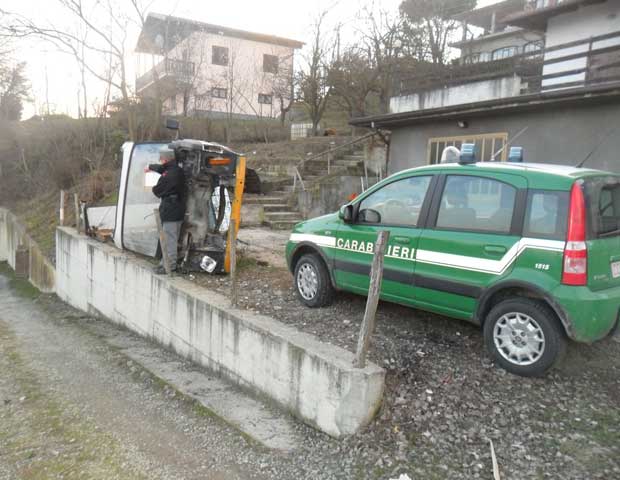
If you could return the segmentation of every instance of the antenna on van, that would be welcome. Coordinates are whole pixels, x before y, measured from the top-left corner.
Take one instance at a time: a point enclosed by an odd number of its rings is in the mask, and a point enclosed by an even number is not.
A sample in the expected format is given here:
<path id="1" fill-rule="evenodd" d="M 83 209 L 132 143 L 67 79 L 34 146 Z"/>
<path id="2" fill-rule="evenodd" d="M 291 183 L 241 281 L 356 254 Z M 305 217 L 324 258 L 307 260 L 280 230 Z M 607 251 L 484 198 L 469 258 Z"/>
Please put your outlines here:
<path id="1" fill-rule="evenodd" d="M 618 130 L 619 129 L 613 128 L 608 131 L 594 147 L 582 161 L 576 165 L 576 168 L 581 168 L 589 159 L 600 147 L 600 146 L 604 144 L 610 136 Z"/>
<path id="2" fill-rule="evenodd" d="M 492 155 L 490 159 L 491 162 L 493 162 L 497 156 L 498 156 L 505 150 L 509 147 L 522 135 L 529 129 L 529 126 L 526 126 L 520 131 L 509 141 L 499 150 Z"/>

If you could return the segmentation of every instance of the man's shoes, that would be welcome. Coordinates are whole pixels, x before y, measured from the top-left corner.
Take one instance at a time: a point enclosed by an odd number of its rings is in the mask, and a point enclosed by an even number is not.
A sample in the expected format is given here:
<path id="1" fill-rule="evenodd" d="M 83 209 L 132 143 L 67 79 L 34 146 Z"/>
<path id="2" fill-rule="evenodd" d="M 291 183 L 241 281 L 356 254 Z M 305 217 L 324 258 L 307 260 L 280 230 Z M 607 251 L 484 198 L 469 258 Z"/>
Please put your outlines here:
<path id="1" fill-rule="evenodd" d="M 153 269 L 153 273 L 157 275 L 165 275 L 166 273 L 166 271 L 164 267 L 162 266 L 158 266 Z M 171 273 L 175 273 L 177 269 L 173 269 L 171 272 Z"/>

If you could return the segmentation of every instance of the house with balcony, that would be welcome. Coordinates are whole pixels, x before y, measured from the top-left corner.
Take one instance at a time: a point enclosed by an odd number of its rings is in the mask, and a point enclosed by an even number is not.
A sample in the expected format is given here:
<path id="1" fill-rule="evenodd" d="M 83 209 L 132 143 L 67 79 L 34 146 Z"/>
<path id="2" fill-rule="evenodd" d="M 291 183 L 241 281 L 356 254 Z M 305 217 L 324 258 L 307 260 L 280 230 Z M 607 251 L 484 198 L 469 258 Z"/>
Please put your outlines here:
<path id="1" fill-rule="evenodd" d="M 352 125 L 391 130 L 390 172 L 441 161 L 442 152 L 448 146 L 460 147 L 462 143 L 476 143 L 478 160 L 507 160 L 507 144 L 524 146 L 527 161 L 576 165 L 603 137 L 607 137 L 589 160 L 589 166 L 620 172 L 620 134 L 608 135 L 609 130 L 617 125 L 620 117 L 620 0 L 509 0 L 460 15 L 457 19 L 467 26 L 463 38 L 452 45 L 461 50 L 461 55 L 454 63 L 430 75 L 394 79 L 394 96 L 391 100 L 390 113 L 371 117 L 352 119 Z"/>
<path id="2" fill-rule="evenodd" d="M 139 74 L 136 79 L 136 94 L 142 97 L 155 97 L 163 100 L 163 114 L 168 115 L 182 115 L 239 118 L 278 117 L 291 101 L 293 76 L 294 54 L 304 44 L 295 40 L 154 13 L 150 13 L 147 17 L 135 48 Z"/>

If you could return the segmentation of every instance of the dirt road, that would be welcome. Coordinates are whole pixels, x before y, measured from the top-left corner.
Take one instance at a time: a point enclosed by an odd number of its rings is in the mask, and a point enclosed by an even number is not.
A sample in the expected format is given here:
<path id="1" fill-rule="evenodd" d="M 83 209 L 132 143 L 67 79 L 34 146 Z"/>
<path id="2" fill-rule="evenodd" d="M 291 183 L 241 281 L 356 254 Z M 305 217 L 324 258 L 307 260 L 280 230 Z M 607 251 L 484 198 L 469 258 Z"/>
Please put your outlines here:
<path id="1" fill-rule="evenodd" d="M 35 292 L 11 289 L 0 271 L 0 480 L 29 479 L 338 479 L 392 479 L 406 472 L 412 480 L 492 478 L 489 439 L 494 441 L 503 479 L 561 479 L 582 480 L 620 478 L 620 374 L 620 343 L 618 338 L 590 346 L 572 346 L 562 367 L 539 380 L 514 377 L 493 366 L 483 354 L 480 335 L 472 326 L 382 303 L 379 313 L 378 331 L 373 342 L 373 360 L 385 366 L 388 372 L 384 403 L 378 417 L 360 435 L 336 441 L 299 423 L 294 434 L 301 439 L 298 449 L 289 454 L 263 449 L 217 418 L 200 409 L 134 363 L 95 332 L 105 329 L 118 329 L 117 335 L 132 335 L 106 322 L 92 320 L 52 297 L 28 298 Z M 301 309 L 288 288 L 271 286 L 270 274 L 281 280 L 282 272 L 267 269 L 245 272 L 266 283 L 249 287 L 244 302 L 258 311 L 257 300 L 269 306 L 269 313 L 348 349 L 354 341 L 365 302 L 359 297 L 341 295 L 332 308 L 317 310 Z M 224 281 L 211 286 L 227 290 Z"/>
<path id="2" fill-rule="evenodd" d="M 186 402 L 175 397 L 173 392 L 134 374 L 124 358 L 112 349 L 65 318 L 58 318 L 34 301 L 18 295 L 7 286 L 7 278 L 0 276 L 0 423 L 0 479 L 78 478 L 83 479 L 162 479 L 175 478 L 226 479 L 271 478 L 260 472 L 260 459 L 247 456 L 253 449 L 241 435 L 214 419 L 200 415 Z M 257 468 L 247 465 L 255 460 Z"/>

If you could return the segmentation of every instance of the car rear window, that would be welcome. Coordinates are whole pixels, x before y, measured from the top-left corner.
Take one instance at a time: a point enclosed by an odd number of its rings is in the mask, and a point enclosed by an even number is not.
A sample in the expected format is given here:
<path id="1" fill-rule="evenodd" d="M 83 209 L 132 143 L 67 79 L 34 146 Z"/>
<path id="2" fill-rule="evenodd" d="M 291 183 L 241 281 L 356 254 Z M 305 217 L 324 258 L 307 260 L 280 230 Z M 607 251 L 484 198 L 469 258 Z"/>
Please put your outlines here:
<path id="1" fill-rule="evenodd" d="M 591 224 L 590 227 L 592 234 L 595 238 L 613 236 L 620 236 L 620 178 L 616 177 L 596 177 L 598 178 L 586 180 L 585 188 L 586 196 Z"/>
<path id="2" fill-rule="evenodd" d="M 509 233 L 513 216 L 516 194 L 516 188 L 503 182 L 488 178 L 472 176 L 449 175 L 447 179 L 445 188 L 442 197 L 436 225 L 438 228 L 468 231 L 477 231 L 499 233 Z"/>
<path id="3" fill-rule="evenodd" d="M 528 198 L 525 218 L 524 231 L 524 236 L 538 238 L 542 238 L 562 240 L 566 238 L 569 198 L 569 192 L 559 191 L 533 190 L 528 193 Z"/>

